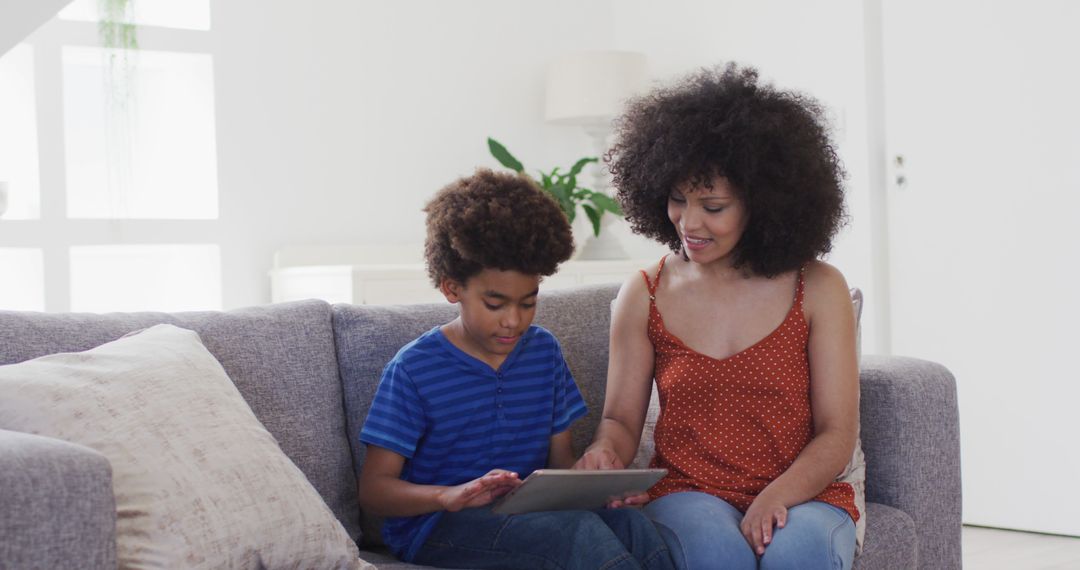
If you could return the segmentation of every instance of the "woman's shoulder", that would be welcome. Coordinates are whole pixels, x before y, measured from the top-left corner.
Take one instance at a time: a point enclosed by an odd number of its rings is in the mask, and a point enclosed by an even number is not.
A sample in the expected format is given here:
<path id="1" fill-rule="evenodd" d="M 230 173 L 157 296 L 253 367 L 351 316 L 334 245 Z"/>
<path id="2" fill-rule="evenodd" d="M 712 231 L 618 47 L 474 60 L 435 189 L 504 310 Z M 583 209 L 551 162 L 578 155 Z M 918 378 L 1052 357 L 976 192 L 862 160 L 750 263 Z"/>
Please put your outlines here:
<path id="1" fill-rule="evenodd" d="M 668 257 L 666 256 L 633 271 L 631 274 L 626 276 L 619 293 L 620 296 L 625 293 L 632 294 L 638 294 L 644 291 L 646 296 L 650 284 L 655 284 L 662 265 Z"/>
<path id="2" fill-rule="evenodd" d="M 651 293 L 649 284 L 655 284 L 660 270 L 663 258 L 641 268 L 626 276 L 613 303 L 613 312 L 620 317 L 629 317 L 634 320 L 641 318 L 647 318 Z"/>
<path id="3" fill-rule="evenodd" d="M 803 273 L 804 282 L 808 288 L 812 284 L 818 287 L 841 286 L 846 287 L 846 281 L 842 272 L 834 266 L 826 262 L 819 260 L 810 261 L 804 268 Z"/>
<path id="4" fill-rule="evenodd" d="M 817 308 L 827 310 L 832 307 L 850 303 L 850 294 L 846 280 L 841 271 L 834 266 L 824 261 L 816 260 L 806 264 L 803 274 L 804 290 L 804 304 L 810 312 Z"/>

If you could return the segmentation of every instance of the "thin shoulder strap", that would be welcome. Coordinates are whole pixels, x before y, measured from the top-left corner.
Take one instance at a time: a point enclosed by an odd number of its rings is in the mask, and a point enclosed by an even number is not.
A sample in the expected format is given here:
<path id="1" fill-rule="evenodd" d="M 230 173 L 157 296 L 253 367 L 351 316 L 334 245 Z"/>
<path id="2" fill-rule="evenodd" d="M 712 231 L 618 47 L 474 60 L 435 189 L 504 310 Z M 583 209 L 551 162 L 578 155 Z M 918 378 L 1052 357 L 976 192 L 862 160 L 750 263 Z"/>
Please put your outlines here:
<path id="1" fill-rule="evenodd" d="M 659 284 L 660 276 L 664 266 L 667 256 L 666 255 L 660 259 L 658 268 L 654 279 L 650 281 L 649 277 L 645 270 L 641 270 L 642 276 L 646 283 L 651 302 L 655 302 L 655 296 L 656 290 Z"/>
<path id="2" fill-rule="evenodd" d="M 796 307 L 802 308 L 804 297 L 805 274 L 807 266 L 805 265 L 799 269 L 798 279 L 794 303 Z"/>

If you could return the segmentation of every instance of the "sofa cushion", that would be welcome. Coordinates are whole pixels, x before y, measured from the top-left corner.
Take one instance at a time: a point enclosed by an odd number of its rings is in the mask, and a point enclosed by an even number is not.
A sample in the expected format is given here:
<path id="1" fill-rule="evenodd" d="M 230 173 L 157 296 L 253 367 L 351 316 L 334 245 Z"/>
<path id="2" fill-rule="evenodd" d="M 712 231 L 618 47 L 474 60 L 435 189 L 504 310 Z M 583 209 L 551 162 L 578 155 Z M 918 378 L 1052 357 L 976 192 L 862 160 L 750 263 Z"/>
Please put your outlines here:
<path id="1" fill-rule="evenodd" d="M 333 327 L 342 379 L 349 436 L 356 471 L 360 471 L 366 448 L 359 440 L 359 433 L 368 412 L 384 367 L 400 348 L 434 326 L 452 321 L 458 314 L 458 307 L 448 304 L 430 304 L 395 306 L 340 305 L 333 306 Z M 593 436 L 602 410 L 606 376 L 610 316 L 606 307 L 617 292 L 617 285 L 604 285 L 546 292 L 542 289 L 535 323 L 550 330 L 559 341 L 572 373 L 589 409 L 588 415 L 571 426 L 575 452 L 580 455 Z M 378 543 L 376 537 L 365 536 L 365 542 Z"/>
<path id="2" fill-rule="evenodd" d="M 9 364 L 59 352 L 80 352 L 119 338 L 128 333 L 164 322 L 196 331 L 207 348 L 222 365 L 262 424 L 276 438 L 281 448 L 303 472 L 354 539 L 360 536 L 356 484 L 346 432 L 341 390 L 330 323 L 330 306 L 323 301 L 304 301 L 221 312 L 157 313 L 64 314 L 0 311 L 0 364 Z"/>
<path id="3" fill-rule="evenodd" d="M 914 522 L 910 516 L 904 512 L 885 505 L 874 503 L 866 503 L 867 530 L 861 553 L 855 558 L 853 569 L 869 568 L 908 569 L 917 567 L 917 535 Z"/>
<path id="4" fill-rule="evenodd" d="M 84 352 L 54 354 L 0 368 L 0 428 L 49 436 L 85 445 L 103 454 L 111 464 L 117 513 L 117 560 L 122 567 L 256 568 L 307 565 L 329 568 L 359 568 L 356 545 L 298 468 L 282 452 L 272 436 L 261 425 L 222 368 L 193 332 L 170 325 L 158 325 Z"/>

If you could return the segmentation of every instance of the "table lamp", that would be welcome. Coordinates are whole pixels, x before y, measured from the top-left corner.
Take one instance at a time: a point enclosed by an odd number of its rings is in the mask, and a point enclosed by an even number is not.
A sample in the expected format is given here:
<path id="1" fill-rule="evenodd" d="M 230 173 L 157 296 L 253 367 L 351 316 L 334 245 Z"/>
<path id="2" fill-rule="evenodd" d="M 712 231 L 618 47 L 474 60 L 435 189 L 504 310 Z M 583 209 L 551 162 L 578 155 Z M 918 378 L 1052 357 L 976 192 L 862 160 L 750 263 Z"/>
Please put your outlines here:
<path id="1" fill-rule="evenodd" d="M 648 82 L 646 58 L 644 54 L 620 51 L 585 51 L 565 54 L 550 63 L 547 73 L 545 107 L 545 119 L 551 124 L 581 126 L 591 138 L 595 156 L 602 158 L 607 149 L 607 140 L 612 132 L 612 120 L 621 113 L 627 99 L 644 91 Z M 618 242 L 611 237 L 609 232 L 601 232 L 600 239 L 588 239 L 580 257 L 591 259 L 625 258 L 625 254 Z M 606 170 L 599 166 L 593 169 L 594 179 L 592 189 L 609 195 Z"/>

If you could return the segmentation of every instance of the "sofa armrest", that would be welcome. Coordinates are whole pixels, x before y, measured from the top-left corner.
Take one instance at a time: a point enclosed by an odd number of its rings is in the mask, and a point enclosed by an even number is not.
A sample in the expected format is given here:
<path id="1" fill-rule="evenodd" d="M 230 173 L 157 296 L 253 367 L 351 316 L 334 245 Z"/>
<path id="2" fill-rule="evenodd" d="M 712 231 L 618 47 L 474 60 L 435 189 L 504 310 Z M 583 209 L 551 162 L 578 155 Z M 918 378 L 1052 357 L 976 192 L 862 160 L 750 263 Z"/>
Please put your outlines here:
<path id="1" fill-rule="evenodd" d="M 961 493 L 959 428 L 955 378 L 947 369 L 936 363 L 905 357 L 864 356 L 861 366 L 861 438 L 867 466 L 866 501 L 887 505 L 902 510 L 913 519 L 918 535 L 918 568 L 961 568 Z"/>
<path id="2" fill-rule="evenodd" d="M 111 465 L 103 455 L 86 447 L 43 436 L 0 430 L 0 561 L 2 566 L 16 568 L 117 568 L 115 534 L 116 514 L 112 485 Z"/>

